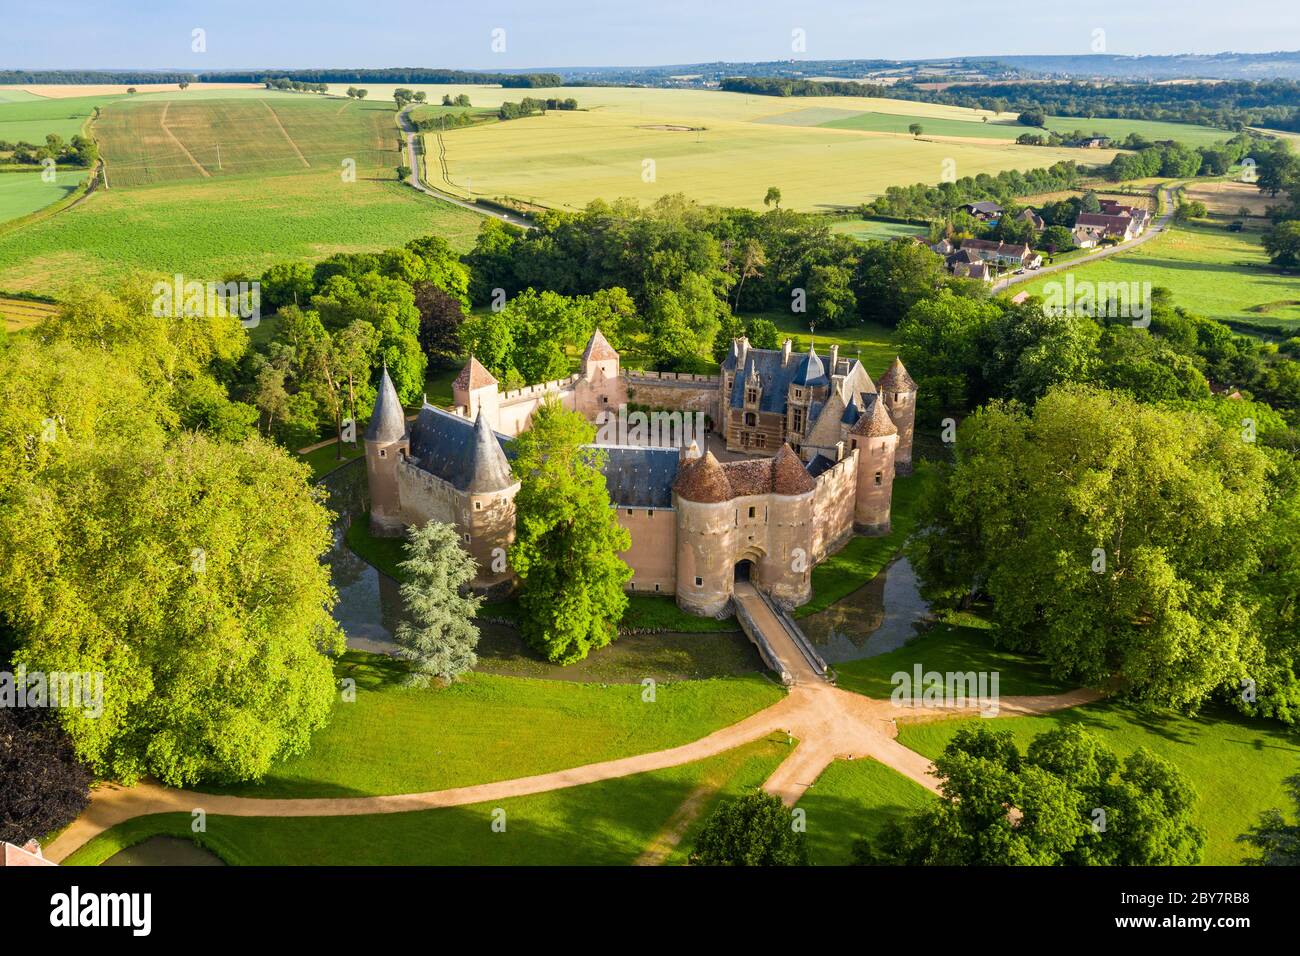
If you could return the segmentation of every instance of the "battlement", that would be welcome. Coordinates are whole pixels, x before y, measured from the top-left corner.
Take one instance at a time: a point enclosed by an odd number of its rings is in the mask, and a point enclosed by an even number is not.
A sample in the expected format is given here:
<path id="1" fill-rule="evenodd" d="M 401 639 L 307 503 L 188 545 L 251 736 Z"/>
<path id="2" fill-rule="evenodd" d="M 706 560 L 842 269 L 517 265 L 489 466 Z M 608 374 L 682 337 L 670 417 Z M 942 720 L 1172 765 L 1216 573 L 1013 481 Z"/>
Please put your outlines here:
<path id="1" fill-rule="evenodd" d="M 549 392 L 561 390 L 571 387 L 581 378 L 581 374 L 575 373 L 565 378 L 523 387 L 499 393 L 501 404 L 508 404 L 519 401 L 534 399 Z"/>
<path id="2" fill-rule="evenodd" d="M 663 372 L 640 370 L 624 370 L 624 374 L 630 383 L 636 383 L 637 381 L 654 382 L 670 384 L 674 383 L 698 385 L 716 388 L 721 386 L 721 376 L 689 373 Z"/>

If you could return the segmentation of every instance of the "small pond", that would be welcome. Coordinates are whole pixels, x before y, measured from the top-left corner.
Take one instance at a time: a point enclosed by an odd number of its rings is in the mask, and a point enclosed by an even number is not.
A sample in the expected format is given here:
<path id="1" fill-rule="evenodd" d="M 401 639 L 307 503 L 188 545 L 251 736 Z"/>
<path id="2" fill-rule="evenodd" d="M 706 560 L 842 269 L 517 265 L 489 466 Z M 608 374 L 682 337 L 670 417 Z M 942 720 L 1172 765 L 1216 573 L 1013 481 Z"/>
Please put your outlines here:
<path id="1" fill-rule="evenodd" d="M 798 620 L 800 626 L 823 658 L 830 664 L 876 656 L 901 647 L 919 633 L 919 627 L 929 619 L 929 605 L 920 594 L 915 572 L 906 558 L 899 558 L 889 565 L 871 581 L 825 610 Z"/>

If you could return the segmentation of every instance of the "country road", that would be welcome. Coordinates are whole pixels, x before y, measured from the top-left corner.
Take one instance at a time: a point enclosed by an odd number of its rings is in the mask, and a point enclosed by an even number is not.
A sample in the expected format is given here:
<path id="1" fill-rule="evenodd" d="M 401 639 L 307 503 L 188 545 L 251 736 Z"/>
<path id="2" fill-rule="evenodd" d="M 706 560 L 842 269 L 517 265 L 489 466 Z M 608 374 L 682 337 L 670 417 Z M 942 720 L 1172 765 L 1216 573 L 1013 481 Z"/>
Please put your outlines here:
<path id="1" fill-rule="evenodd" d="M 1174 190 L 1178 186 L 1161 186 L 1166 211 L 1141 235 L 1127 242 L 1105 248 L 1076 259 L 1007 277 L 997 282 L 991 288 L 995 294 L 1003 291 L 1013 285 L 1034 280 L 1053 273 L 1070 269 L 1091 262 L 1129 251 L 1153 239 L 1164 232 L 1172 218 L 1175 209 Z"/>
<path id="2" fill-rule="evenodd" d="M 411 171 L 408 181 L 409 185 L 430 196 L 490 218 L 496 218 L 525 229 L 533 228 L 532 222 L 527 218 L 518 214 L 487 208 L 476 203 L 463 200 L 436 189 L 420 178 L 420 170 L 418 159 L 417 137 L 419 132 L 411 121 L 406 110 L 401 110 L 398 114 L 398 122 L 405 139 L 407 164 Z"/>

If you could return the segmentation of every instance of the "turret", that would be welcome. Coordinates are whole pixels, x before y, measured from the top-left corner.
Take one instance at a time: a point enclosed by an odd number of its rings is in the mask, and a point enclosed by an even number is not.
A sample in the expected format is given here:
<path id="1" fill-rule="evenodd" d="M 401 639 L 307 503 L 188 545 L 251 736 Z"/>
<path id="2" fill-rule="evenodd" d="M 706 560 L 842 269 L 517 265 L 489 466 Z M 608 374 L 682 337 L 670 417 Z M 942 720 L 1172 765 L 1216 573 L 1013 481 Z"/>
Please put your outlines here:
<path id="1" fill-rule="evenodd" d="M 611 346 L 597 327 L 591 337 L 582 356 L 582 376 L 590 382 L 598 382 L 619 377 L 620 354 Z"/>
<path id="2" fill-rule="evenodd" d="M 891 531 L 891 516 L 890 507 L 899 433 L 879 394 L 867 394 L 865 398 L 866 408 L 848 433 L 850 448 L 858 450 L 858 468 L 855 499 L 854 524 L 860 530 L 871 535 L 885 535 Z"/>
<path id="3" fill-rule="evenodd" d="M 879 391 L 884 399 L 886 408 L 899 432 L 896 463 L 897 474 L 906 475 L 912 473 L 912 454 L 917 386 L 897 356 L 879 382 Z"/>
<path id="4" fill-rule="evenodd" d="M 472 355 L 467 363 L 452 383 L 453 405 L 463 409 L 464 415 L 475 420 L 481 410 L 487 411 L 490 424 L 495 428 L 498 420 L 498 404 L 499 396 L 496 378 Z"/>
<path id="5" fill-rule="evenodd" d="M 382 371 L 375 406 L 364 436 L 365 452 L 371 509 L 371 532 L 380 536 L 396 536 L 402 534 L 401 506 L 396 475 L 399 458 L 406 449 L 405 437 L 406 431 L 405 416 L 393 382 L 385 365 Z"/>

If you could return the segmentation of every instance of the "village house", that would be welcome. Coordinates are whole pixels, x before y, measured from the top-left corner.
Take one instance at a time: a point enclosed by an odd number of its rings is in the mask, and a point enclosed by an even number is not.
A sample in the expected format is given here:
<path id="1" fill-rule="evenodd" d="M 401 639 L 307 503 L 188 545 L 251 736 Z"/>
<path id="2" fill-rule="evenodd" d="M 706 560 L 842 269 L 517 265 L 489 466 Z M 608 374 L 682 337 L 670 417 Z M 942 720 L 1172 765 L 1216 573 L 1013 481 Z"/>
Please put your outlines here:
<path id="1" fill-rule="evenodd" d="M 1025 221 L 1029 223 L 1036 232 L 1041 232 L 1045 227 L 1044 221 L 1038 213 L 1031 207 L 1026 207 L 1014 218 L 1018 221 Z"/>
<path id="2" fill-rule="evenodd" d="M 724 462 L 700 439 L 681 447 L 601 443 L 603 473 L 617 520 L 629 531 L 632 546 L 620 556 L 633 570 L 629 591 L 672 594 L 683 610 L 715 617 L 729 612 L 736 580 L 746 580 L 778 602 L 794 607 L 812 598 L 811 569 L 856 532 L 877 535 L 890 533 L 893 477 L 910 471 L 917 386 L 897 358 L 876 385 L 857 359 L 840 358 L 834 345 L 825 360 L 812 348 L 800 355 L 788 339 L 779 350 L 755 349 L 743 337 L 735 340 L 718 377 L 622 370 L 619 355 L 597 330 L 586 348 L 580 370 L 568 378 L 502 393 L 488 370 L 472 357 L 453 384 L 453 409 L 425 404 L 409 426 L 390 377 L 384 369 L 374 412 L 364 436 L 373 534 L 393 536 L 431 520 L 452 524 L 479 568 L 473 586 L 483 592 L 507 593 L 515 584 L 506 556 L 515 535 L 515 497 L 521 486 L 511 469 L 511 438 L 530 426 L 532 414 L 549 399 L 594 420 L 630 400 L 706 414 L 722 425 L 724 447 L 748 455 Z"/>
<path id="3" fill-rule="evenodd" d="M 973 203 L 964 204 L 961 208 L 976 219 L 987 222 L 997 221 L 1003 213 L 1003 207 L 995 201 L 981 201 Z"/>
<path id="4" fill-rule="evenodd" d="M 961 242 L 961 252 L 972 254 L 981 261 L 999 266 L 1003 266 L 1018 269 L 1036 269 L 1042 265 L 1042 257 L 1027 244 L 978 239 L 966 239 Z"/>

